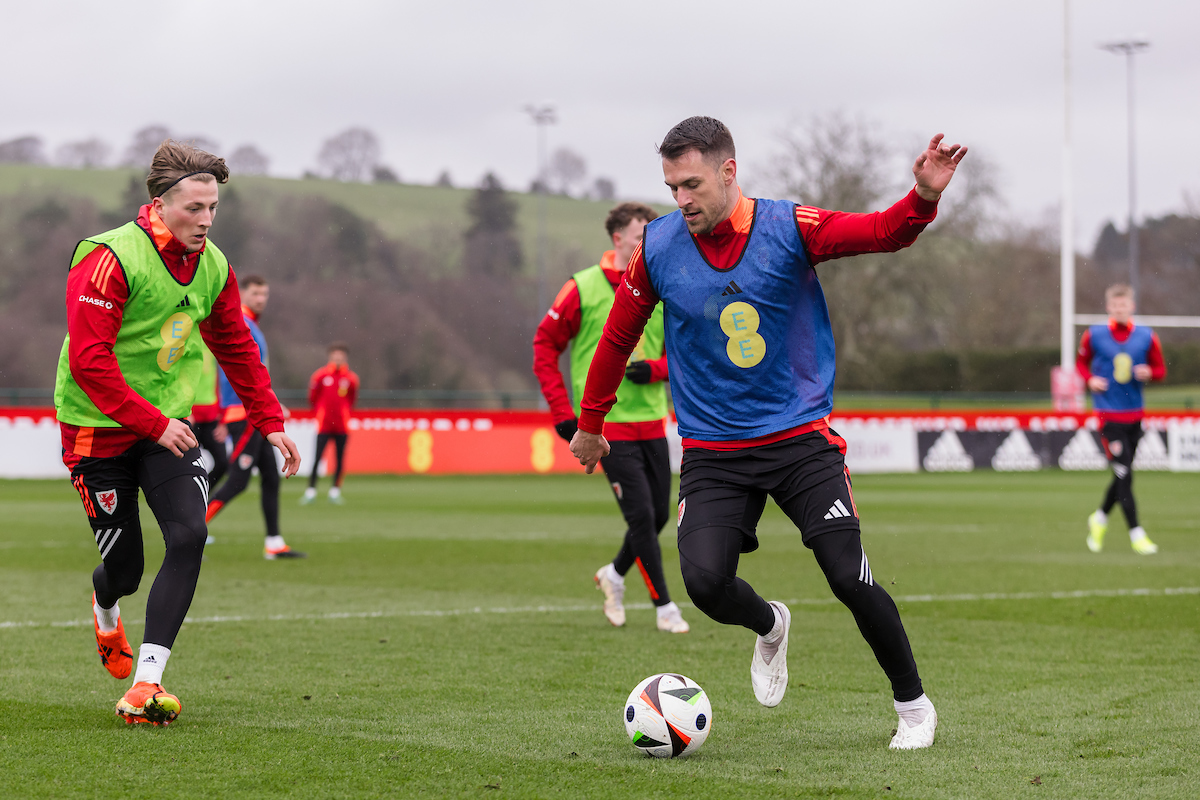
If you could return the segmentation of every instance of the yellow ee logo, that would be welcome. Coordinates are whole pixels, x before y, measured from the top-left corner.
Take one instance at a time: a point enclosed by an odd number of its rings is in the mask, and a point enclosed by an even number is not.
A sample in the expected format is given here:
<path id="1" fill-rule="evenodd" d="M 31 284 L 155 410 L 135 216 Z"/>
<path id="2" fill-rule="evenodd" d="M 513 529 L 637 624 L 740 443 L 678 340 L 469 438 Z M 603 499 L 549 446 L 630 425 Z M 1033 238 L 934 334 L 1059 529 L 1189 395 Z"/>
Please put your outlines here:
<path id="1" fill-rule="evenodd" d="M 727 354 L 732 363 L 741 368 L 751 368 L 760 363 L 765 355 L 765 340 L 757 333 L 760 323 L 760 316 L 756 309 L 748 303 L 737 301 L 726 306 L 719 318 L 721 329 L 729 339 L 726 348 Z"/>
<path id="2" fill-rule="evenodd" d="M 183 312 L 179 312 L 170 316 L 160 329 L 160 336 L 164 343 L 157 355 L 157 363 L 164 372 L 169 370 L 185 351 L 189 336 L 194 326 L 193 319 Z"/>
<path id="3" fill-rule="evenodd" d="M 433 461 L 433 439 L 432 434 L 424 430 L 418 430 L 409 435 L 408 442 L 408 464 L 415 473 L 425 473 L 431 468 Z"/>
<path id="4" fill-rule="evenodd" d="M 531 465 L 537 473 L 548 473 L 553 467 L 555 462 L 554 447 L 555 434 L 548 428 L 537 428 L 530 438 L 531 452 Z"/>
<path id="5" fill-rule="evenodd" d="M 1126 353 L 1120 353 L 1113 357 L 1113 379 L 1120 384 L 1127 384 L 1132 380 L 1133 367 L 1132 357 Z"/>

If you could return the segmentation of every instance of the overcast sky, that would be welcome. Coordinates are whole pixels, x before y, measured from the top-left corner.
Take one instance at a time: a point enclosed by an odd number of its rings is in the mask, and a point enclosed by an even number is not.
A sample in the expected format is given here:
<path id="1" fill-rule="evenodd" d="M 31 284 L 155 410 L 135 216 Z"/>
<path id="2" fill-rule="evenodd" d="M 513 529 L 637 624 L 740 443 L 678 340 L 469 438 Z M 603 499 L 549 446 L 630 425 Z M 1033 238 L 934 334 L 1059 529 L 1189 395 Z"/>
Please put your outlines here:
<path id="1" fill-rule="evenodd" d="M 387 161 L 406 181 L 431 182 L 446 168 L 458 184 L 473 183 L 491 168 L 512 188 L 526 188 L 536 171 L 535 129 L 521 109 L 530 102 L 553 102 L 560 122 L 549 131 L 550 147 L 568 146 L 586 157 L 590 175 L 615 179 L 619 195 L 669 202 L 653 147 L 674 123 L 696 113 L 720 117 L 735 133 L 742 179 L 753 186 L 790 121 L 837 111 L 870 121 L 898 144 L 915 143 L 939 130 L 995 163 L 1009 214 L 1028 222 L 1052 218 L 1061 196 L 1062 80 L 1062 6 L 1055 0 L 1017 0 L 942 4 L 872 0 L 666 3 L 460 2 L 213 0 L 203 3 L 103 2 L 6 3 L 0 63 L 0 141 L 31 133 L 45 137 L 50 151 L 63 142 L 98 136 L 122 150 L 135 130 L 153 122 L 218 141 L 226 153 L 252 142 L 270 157 L 272 174 L 295 177 L 314 165 L 321 142 L 349 126 L 364 126 L 379 134 Z M 1072 0 L 1075 178 L 1079 246 L 1089 252 L 1102 223 L 1127 215 L 1125 59 L 1099 50 L 1098 43 L 1145 34 L 1153 48 L 1137 59 L 1139 210 L 1146 216 L 1182 209 L 1185 191 L 1200 202 L 1200 4 L 1192 0 Z"/>

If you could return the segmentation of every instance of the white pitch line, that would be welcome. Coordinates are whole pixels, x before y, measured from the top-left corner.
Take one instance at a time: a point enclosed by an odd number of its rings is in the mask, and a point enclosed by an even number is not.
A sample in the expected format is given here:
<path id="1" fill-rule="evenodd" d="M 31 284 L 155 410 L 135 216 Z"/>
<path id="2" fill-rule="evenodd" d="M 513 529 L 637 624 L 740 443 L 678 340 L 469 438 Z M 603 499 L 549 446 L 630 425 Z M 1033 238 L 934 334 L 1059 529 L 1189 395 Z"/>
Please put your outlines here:
<path id="1" fill-rule="evenodd" d="M 533 606 L 450 609 L 434 609 L 394 611 L 338 612 L 322 614 L 270 615 L 261 616 L 225 615 L 185 618 L 186 623 L 211 623 L 281 621 L 320 621 L 350 619 L 440 617 L 492 614 L 502 615 L 594 612 L 602 608 L 597 605 L 541 606 Z M 993 593 L 934 595 L 903 595 L 892 598 L 898 603 L 971 602 L 988 601 L 1061 600 L 1120 597 L 1142 597 L 1200 595 L 1200 587 L 1081 590 L 1040 593 Z M 49 622 L 23 621 L 0 621 L 0 629 L 63 627 L 86 626 L 90 619 Z M 811 598 L 784 600 L 785 604 L 800 606 L 821 606 L 839 603 L 835 597 L 815 599 Z M 649 603 L 635 603 L 625 607 L 636 610 L 648 610 L 654 607 Z M 129 620 L 124 623 L 128 626 L 144 624 L 144 620 Z M 679 603 L 684 607 L 695 607 L 689 603 Z"/>

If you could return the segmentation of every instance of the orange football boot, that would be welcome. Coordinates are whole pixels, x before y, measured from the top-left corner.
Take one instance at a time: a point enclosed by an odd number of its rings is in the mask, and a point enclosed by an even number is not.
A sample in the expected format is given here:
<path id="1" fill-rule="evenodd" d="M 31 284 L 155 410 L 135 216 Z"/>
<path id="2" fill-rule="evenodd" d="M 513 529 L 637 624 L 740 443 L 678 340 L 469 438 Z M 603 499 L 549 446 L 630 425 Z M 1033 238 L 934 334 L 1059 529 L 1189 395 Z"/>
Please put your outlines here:
<path id="1" fill-rule="evenodd" d="M 124 718 L 127 724 L 144 723 L 165 726 L 177 718 L 182 708 L 181 703 L 177 697 L 166 692 L 161 685 L 147 682 L 138 682 L 131 687 L 116 705 L 116 714 Z"/>
<path id="2" fill-rule="evenodd" d="M 92 596 L 94 625 L 98 652 L 103 665 L 114 678 L 121 679 L 127 678 L 131 674 L 133 662 L 133 656 L 120 619 L 115 630 L 108 633 L 102 633 L 99 628 L 94 609 L 95 605 L 95 593 Z"/>

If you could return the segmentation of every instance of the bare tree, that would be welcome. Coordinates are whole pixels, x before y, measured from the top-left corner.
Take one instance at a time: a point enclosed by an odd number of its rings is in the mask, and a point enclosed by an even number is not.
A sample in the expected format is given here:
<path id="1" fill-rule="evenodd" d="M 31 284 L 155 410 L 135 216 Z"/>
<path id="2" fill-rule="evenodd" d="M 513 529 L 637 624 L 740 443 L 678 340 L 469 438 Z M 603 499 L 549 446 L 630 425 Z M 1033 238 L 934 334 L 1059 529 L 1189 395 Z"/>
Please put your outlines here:
<path id="1" fill-rule="evenodd" d="M 36 136 L 31 135 L 17 138 L 0 144 L 0 163 L 42 164 L 46 161 L 42 139 Z"/>
<path id="2" fill-rule="evenodd" d="M 570 194 L 573 187 L 579 185 L 585 177 L 587 172 L 586 161 L 581 155 L 567 148 L 559 148 L 551 155 L 547 169 L 548 175 L 548 182 L 562 194 Z"/>
<path id="3" fill-rule="evenodd" d="M 444 169 L 439 175 L 435 182 L 435 186 L 446 188 L 453 188 L 454 185 L 449 171 Z"/>
<path id="4" fill-rule="evenodd" d="M 162 142 L 171 137 L 171 132 L 165 125 L 153 124 L 142 128 L 135 132 L 132 140 L 122 157 L 121 162 L 125 166 L 148 167 L 155 153 Z"/>
<path id="5" fill-rule="evenodd" d="M 593 183 L 592 189 L 590 193 L 595 199 L 603 201 L 613 201 L 616 197 L 616 192 L 615 183 L 612 179 L 605 177 L 597 177 Z"/>
<path id="6" fill-rule="evenodd" d="M 250 144 L 243 144 L 235 149 L 227 160 L 230 168 L 233 173 L 241 175 L 262 175 L 267 173 L 270 159 L 255 146 Z"/>
<path id="7" fill-rule="evenodd" d="M 372 176 L 373 169 L 380 164 L 381 147 L 378 139 L 374 133 L 364 128 L 350 128 L 324 142 L 317 158 L 319 169 L 329 177 L 342 181 L 364 182 Z"/>
<path id="8" fill-rule="evenodd" d="M 815 117 L 781 134 L 782 151 L 773 161 L 768 180 L 775 192 L 795 201 L 827 209 L 854 212 L 867 211 L 894 192 L 892 151 L 880 138 L 873 126 L 863 121 L 851 121 L 839 113 L 823 117 Z"/>
<path id="9" fill-rule="evenodd" d="M 109 159 L 112 148 L 105 142 L 97 137 L 85 140 L 66 143 L 58 148 L 55 155 L 55 164 L 65 167 L 89 169 L 105 166 Z"/>
<path id="10" fill-rule="evenodd" d="M 183 142 L 199 150 L 212 154 L 219 154 L 220 146 L 215 140 L 203 135 L 190 135 L 186 136 L 175 137 L 179 141 Z"/>

